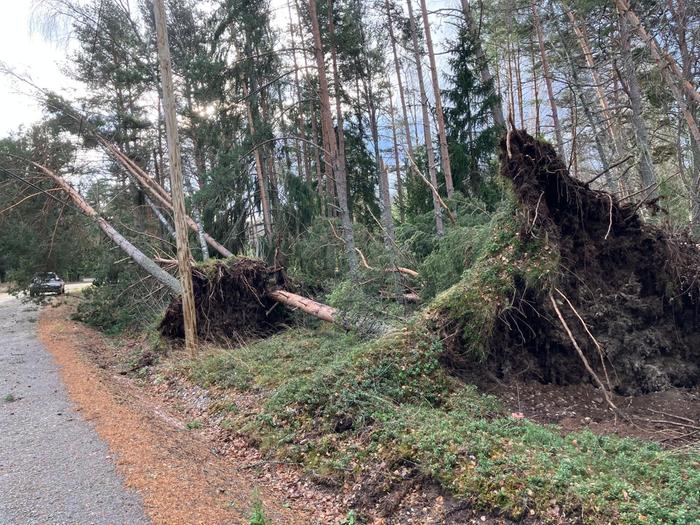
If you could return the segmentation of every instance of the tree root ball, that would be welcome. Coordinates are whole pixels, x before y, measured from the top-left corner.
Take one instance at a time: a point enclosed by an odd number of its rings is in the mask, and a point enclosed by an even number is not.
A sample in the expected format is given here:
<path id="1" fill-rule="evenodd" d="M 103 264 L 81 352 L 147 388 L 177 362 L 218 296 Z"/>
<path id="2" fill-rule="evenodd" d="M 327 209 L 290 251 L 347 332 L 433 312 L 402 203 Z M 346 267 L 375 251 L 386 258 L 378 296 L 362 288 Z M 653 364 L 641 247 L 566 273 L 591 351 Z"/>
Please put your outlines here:
<path id="1" fill-rule="evenodd" d="M 289 315 L 286 309 L 267 296 L 269 291 L 282 287 L 286 284 L 286 277 L 281 269 L 270 267 L 262 261 L 249 258 L 237 257 L 224 260 L 210 261 L 193 268 L 192 275 L 197 317 L 197 328 L 200 339 L 233 341 L 241 342 L 253 338 L 268 336 L 285 328 L 289 320 Z M 172 339 L 184 339 L 181 297 L 177 296 L 172 300 L 159 327 L 161 334 Z"/>
<path id="2" fill-rule="evenodd" d="M 485 364 L 496 377 L 530 378 L 547 383 L 568 384 L 592 380 L 554 308 L 549 295 L 554 298 L 574 338 L 598 376 L 619 394 L 632 394 L 661 390 L 672 387 L 691 387 L 700 383 L 700 251 L 687 232 L 674 233 L 643 221 L 639 211 L 642 203 L 622 202 L 614 195 L 605 191 L 591 189 L 587 184 L 571 177 L 566 166 L 550 144 L 535 139 L 523 131 L 515 130 L 503 138 L 501 146 L 501 175 L 511 182 L 520 212 L 520 231 L 515 234 L 523 244 L 539 245 L 554 255 L 555 269 L 534 285 L 516 271 L 510 279 L 509 296 L 503 298 L 489 341 Z M 448 335 L 446 361 L 458 374 L 476 376 L 483 368 L 484 362 L 475 365 L 459 335 L 453 335 L 456 324 L 447 322 L 442 331 Z M 515 258 L 510 266 L 526 265 Z"/>

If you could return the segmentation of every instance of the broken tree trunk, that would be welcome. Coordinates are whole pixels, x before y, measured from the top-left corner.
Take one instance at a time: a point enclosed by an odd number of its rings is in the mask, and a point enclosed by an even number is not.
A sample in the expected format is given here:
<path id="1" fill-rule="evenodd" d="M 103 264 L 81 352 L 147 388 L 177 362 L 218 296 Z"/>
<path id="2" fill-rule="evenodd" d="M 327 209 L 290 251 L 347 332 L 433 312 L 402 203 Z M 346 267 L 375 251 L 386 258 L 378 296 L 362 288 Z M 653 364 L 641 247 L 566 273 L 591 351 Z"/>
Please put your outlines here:
<path id="1" fill-rule="evenodd" d="M 191 256 L 189 248 L 183 180 L 176 114 L 176 105 L 172 75 L 172 68 L 169 45 L 165 8 L 163 0 L 154 0 L 153 4 L 162 93 L 162 100 L 166 126 L 174 222 L 175 227 L 179 276 L 182 288 L 181 294 L 185 336 L 185 346 L 190 355 L 195 355 L 197 348 L 197 334 L 195 306 L 190 260 Z"/>

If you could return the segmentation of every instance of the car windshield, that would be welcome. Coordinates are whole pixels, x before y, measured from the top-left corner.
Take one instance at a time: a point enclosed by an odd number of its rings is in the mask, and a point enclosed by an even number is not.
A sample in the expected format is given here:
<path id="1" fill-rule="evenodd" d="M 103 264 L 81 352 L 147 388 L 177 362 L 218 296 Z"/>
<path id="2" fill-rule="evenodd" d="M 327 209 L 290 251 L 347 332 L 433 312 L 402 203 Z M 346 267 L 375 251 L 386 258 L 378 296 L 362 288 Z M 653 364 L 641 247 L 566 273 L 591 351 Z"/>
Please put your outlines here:
<path id="1" fill-rule="evenodd" d="M 58 276 L 55 273 L 51 272 L 44 272 L 46 273 L 41 273 L 36 275 L 34 279 L 35 281 L 40 282 L 45 282 L 53 280 L 59 280 Z"/>

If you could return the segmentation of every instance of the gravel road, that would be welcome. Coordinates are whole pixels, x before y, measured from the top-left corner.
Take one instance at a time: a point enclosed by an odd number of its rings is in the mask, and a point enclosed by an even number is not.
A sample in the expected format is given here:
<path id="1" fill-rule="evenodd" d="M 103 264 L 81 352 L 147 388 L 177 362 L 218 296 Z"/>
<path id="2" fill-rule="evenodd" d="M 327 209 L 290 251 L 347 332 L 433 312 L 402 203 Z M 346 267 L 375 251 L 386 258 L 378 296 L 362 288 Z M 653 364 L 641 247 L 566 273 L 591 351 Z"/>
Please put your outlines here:
<path id="1" fill-rule="evenodd" d="M 89 422 L 73 409 L 59 375 L 58 367 L 36 336 L 37 307 L 0 293 L 0 525 L 139 525 L 149 523 L 138 495 L 124 487 L 123 481 L 116 471 L 110 452 Z"/>

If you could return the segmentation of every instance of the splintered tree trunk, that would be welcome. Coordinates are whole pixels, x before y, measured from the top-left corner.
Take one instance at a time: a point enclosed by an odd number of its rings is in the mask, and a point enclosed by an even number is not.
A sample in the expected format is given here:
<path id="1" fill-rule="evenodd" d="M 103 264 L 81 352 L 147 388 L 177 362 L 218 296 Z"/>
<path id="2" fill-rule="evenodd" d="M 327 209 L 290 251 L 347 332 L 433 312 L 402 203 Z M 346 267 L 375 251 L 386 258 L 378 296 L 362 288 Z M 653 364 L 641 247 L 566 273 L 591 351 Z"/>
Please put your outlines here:
<path id="1" fill-rule="evenodd" d="M 333 167 L 331 171 L 334 180 L 340 212 L 343 238 L 345 245 L 347 258 L 351 274 L 356 275 L 358 267 L 357 257 L 355 250 L 354 237 L 347 196 L 347 180 L 345 170 L 337 151 L 336 141 L 333 137 L 333 127 L 328 82 L 326 74 L 324 58 L 316 7 L 316 0 L 309 0 L 309 6 L 316 62 L 317 63 L 323 134 L 328 138 L 330 159 Z"/>
<path id="2" fill-rule="evenodd" d="M 154 0 L 153 4 L 155 23 L 157 34 L 157 45 L 161 77 L 161 81 L 170 167 L 172 200 L 173 206 L 177 245 L 177 253 L 179 272 L 182 289 L 182 302 L 186 350 L 193 356 L 197 350 L 197 334 L 195 304 L 190 263 L 190 252 L 188 242 L 188 235 L 178 135 L 171 61 L 168 40 L 165 10 L 163 0 Z"/>
<path id="3" fill-rule="evenodd" d="M 132 260 L 149 274 L 176 294 L 180 294 L 183 290 L 180 281 L 165 271 L 119 233 L 87 203 L 79 193 L 64 179 L 48 168 L 40 164 L 32 162 L 32 164 L 53 180 L 70 198 L 83 213 L 95 222 L 105 235 L 124 251 Z"/>
<path id="4" fill-rule="evenodd" d="M 531 0 L 531 9 L 533 16 L 533 20 L 538 40 L 543 72 L 547 89 L 552 114 L 552 118 L 557 144 L 557 151 L 562 159 L 566 158 L 563 142 L 563 138 L 557 108 L 556 101 L 554 94 L 551 75 L 545 47 L 544 38 L 535 0 Z"/>
<path id="5" fill-rule="evenodd" d="M 490 71 L 487 58 L 482 45 L 478 26 L 475 21 L 470 7 L 469 0 L 461 0 L 462 10 L 464 15 L 467 28 L 471 35 L 475 46 L 475 52 L 479 67 L 480 76 L 483 83 L 488 83 L 493 81 L 493 76 Z M 504 127 L 506 124 L 500 97 L 497 97 L 491 107 L 492 116 L 495 124 Z"/>
<path id="6" fill-rule="evenodd" d="M 648 133 L 643 117 L 642 95 L 631 50 L 628 20 L 622 15 L 619 20 L 620 24 L 620 47 L 626 86 L 632 112 L 631 118 L 636 140 L 636 144 L 639 152 L 638 161 L 638 169 L 640 180 L 645 196 L 652 197 L 657 194 L 655 185 L 656 179 L 650 153 Z"/>
<path id="7" fill-rule="evenodd" d="M 407 0 L 410 28 L 417 75 L 422 113 L 423 129 L 430 181 L 435 190 L 438 188 L 435 160 L 433 149 L 429 115 L 428 102 L 423 79 L 423 74 L 420 48 L 418 42 L 417 29 L 413 13 L 412 0 Z M 436 190 L 432 193 L 436 227 L 436 231 L 439 236 L 444 235 L 444 228 L 440 203 L 436 195 Z"/>
<path id="8" fill-rule="evenodd" d="M 426 0 L 420 0 L 424 31 L 429 59 L 431 78 L 434 94 L 435 102 L 436 118 L 437 122 L 441 164 L 445 178 L 447 195 L 449 199 L 453 197 L 454 190 L 449 153 L 447 142 L 444 115 L 441 97 L 441 93 L 438 79 L 438 75 L 430 26 L 428 16 Z"/>

